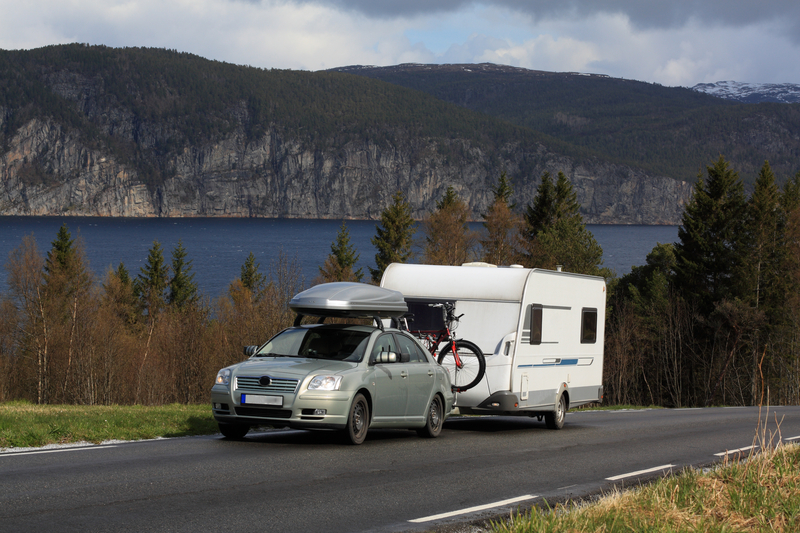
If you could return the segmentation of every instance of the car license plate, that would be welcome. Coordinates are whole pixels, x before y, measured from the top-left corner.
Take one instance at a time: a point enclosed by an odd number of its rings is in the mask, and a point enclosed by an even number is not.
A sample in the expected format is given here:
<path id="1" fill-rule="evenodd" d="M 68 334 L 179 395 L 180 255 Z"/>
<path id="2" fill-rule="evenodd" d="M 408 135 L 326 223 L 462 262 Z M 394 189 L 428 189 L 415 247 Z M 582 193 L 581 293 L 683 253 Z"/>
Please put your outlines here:
<path id="1" fill-rule="evenodd" d="M 283 397 L 281 396 L 272 396 L 248 394 L 241 394 L 241 405 L 262 405 L 282 407 Z"/>

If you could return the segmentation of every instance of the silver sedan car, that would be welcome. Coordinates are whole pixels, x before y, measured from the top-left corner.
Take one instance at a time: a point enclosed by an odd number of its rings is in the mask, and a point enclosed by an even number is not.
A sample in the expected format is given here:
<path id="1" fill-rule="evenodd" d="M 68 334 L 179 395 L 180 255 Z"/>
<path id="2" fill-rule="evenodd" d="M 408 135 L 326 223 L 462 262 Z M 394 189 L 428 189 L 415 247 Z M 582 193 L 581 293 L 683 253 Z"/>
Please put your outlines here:
<path id="1" fill-rule="evenodd" d="M 401 294 L 377 287 L 352 283 L 334 283 L 317 286 L 296 296 L 291 305 L 299 313 L 296 325 L 281 332 L 261 346 L 246 348 L 246 353 L 252 354 L 248 360 L 220 370 L 211 392 L 213 413 L 223 435 L 229 438 L 243 438 L 251 426 L 262 425 L 308 429 L 341 430 L 352 444 L 362 444 L 369 428 L 396 428 L 415 429 L 422 436 L 437 437 L 444 421 L 453 408 L 453 396 L 449 375 L 420 344 L 415 338 L 402 331 L 385 327 L 380 317 L 399 314 L 398 304 L 384 305 L 375 296 L 403 299 Z M 376 325 L 311 324 L 302 326 L 300 318 L 309 314 L 320 316 L 374 316 Z"/>

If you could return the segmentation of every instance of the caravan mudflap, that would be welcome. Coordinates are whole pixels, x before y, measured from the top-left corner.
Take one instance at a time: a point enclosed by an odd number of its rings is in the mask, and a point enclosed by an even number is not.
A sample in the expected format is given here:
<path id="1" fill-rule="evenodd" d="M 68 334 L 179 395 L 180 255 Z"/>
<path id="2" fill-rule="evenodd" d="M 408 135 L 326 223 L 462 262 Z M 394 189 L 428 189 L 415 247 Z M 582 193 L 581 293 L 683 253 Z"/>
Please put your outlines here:
<path id="1" fill-rule="evenodd" d="M 519 399 L 516 393 L 508 391 L 499 391 L 492 394 L 478 405 L 474 407 L 466 407 L 460 406 L 460 413 L 465 414 L 518 414 L 520 410 L 519 407 Z"/>

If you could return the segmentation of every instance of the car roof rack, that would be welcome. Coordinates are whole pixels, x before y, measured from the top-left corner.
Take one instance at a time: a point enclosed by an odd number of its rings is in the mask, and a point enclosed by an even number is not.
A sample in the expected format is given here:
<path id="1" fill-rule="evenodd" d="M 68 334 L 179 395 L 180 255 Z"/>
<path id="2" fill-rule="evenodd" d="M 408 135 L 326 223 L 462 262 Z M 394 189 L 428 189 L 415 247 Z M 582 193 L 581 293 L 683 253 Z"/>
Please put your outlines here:
<path id="1" fill-rule="evenodd" d="M 380 329 L 383 329 L 382 318 L 399 318 L 409 311 L 402 293 L 373 285 L 353 282 L 332 282 L 314 286 L 298 294 L 290 300 L 289 307 L 297 314 L 295 325 L 299 325 L 303 316 L 313 316 L 320 317 L 320 324 L 328 317 L 347 318 L 373 318 Z"/>

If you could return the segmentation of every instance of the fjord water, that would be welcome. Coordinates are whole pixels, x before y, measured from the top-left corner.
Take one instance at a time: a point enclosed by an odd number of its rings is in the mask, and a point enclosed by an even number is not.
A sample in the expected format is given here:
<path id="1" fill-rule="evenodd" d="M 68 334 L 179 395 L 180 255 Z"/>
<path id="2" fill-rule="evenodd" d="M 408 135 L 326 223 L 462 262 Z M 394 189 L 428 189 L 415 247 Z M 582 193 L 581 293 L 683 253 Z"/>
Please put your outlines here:
<path id="1" fill-rule="evenodd" d="M 122 261 L 133 278 L 138 274 L 155 240 L 161 243 L 165 259 L 169 264 L 173 250 L 180 240 L 192 263 L 195 280 L 203 294 L 213 298 L 223 293 L 233 279 L 239 276 L 241 267 L 250 252 L 254 254 L 262 272 L 266 274 L 281 250 L 291 263 L 295 262 L 305 286 L 309 286 L 317 275 L 342 224 L 342 220 L 325 220 L 230 218 L 110 218 L 88 217 L 0 217 L 0 262 L 6 264 L 10 251 L 19 246 L 24 236 L 33 234 L 42 255 L 49 251 L 61 225 L 66 223 L 74 239 L 79 236 L 83 242 L 90 267 L 101 281 L 109 267 L 116 268 Z M 588 225 L 604 252 L 604 265 L 616 271 L 618 276 L 629 273 L 632 266 L 644 264 L 646 256 L 657 243 L 671 243 L 677 240 L 677 226 Z M 370 242 L 376 232 L 376 221 L 348 221 L 346 223 L 352 245 L 360 256 L 357 266 L 363 269 L 365 280 L 369 279 L 368 266 L 375 266 L 375 248 Z M 4 267 L 0 272 L 0 292 L 5 292 L 7 273 Z M 473 229 L 480 230 L 481 223 L 473 223 Z M 415 240 L 421 241 L 424 236 L 418 233 Z"/>

